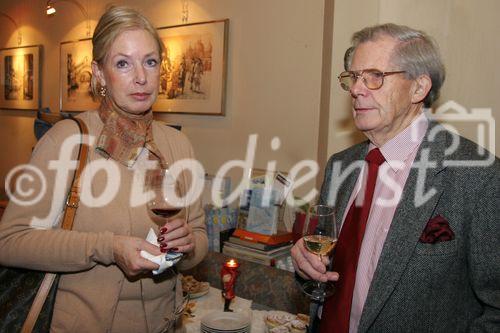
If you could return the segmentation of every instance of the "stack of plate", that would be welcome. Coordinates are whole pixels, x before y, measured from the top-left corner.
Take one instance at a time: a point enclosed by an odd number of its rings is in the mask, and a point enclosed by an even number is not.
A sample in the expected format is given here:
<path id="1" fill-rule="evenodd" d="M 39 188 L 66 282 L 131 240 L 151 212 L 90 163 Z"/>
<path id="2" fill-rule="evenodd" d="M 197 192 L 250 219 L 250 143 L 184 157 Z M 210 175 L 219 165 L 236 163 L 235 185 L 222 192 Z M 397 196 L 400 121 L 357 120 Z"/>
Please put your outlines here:
<path id="1" fill-rule="evenodd" d="M 240 313 L 230 312 L 215 311 L 208 314 L 201 319 L 201 332 L 206 333 L 250 333 L 250 326 L 251 322 L 249 318 L 243 314 Z"/>

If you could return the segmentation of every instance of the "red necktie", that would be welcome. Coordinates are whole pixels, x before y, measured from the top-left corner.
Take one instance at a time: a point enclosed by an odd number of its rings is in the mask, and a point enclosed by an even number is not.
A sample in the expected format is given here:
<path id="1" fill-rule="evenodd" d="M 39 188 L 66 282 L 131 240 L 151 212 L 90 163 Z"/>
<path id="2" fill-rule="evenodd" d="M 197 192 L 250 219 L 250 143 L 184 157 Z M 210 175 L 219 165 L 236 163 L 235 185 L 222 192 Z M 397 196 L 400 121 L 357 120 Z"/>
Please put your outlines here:
<path id="1" fill-rule="evenodd" d="M 368 163 L 368 175 L 365 190 L 364 200 L 361 207 L 356 206 L 356 200 L 354 200 L 349 210 L 340 233 L 333 260 L 333 271 L 339 272 L 340 277 L 336 284 L 335 294 L 331 297 L 327 298 L 323 307 L 320 329 L 320 333 L 345 333 L 349 332 L 350 311 L 351 311 L 352 299 L 356 276 L 356 272 L 360 249 L 364 234 L 372 202 L 379 167 L 385 160 L 379 149 L 375 148 L 370 151 L 365 159 Z"/>

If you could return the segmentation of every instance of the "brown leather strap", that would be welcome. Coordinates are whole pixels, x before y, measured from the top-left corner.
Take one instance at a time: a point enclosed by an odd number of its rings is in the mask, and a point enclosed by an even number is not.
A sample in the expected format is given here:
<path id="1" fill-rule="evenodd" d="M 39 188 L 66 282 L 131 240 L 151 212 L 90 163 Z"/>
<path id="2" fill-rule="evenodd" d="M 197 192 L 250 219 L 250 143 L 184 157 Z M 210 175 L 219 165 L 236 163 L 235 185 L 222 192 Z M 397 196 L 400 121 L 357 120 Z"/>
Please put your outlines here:
<path id="1" fill-rule="evenodd" d="M 74 175 L 71 187 L 67 197 L 65 210 L 62 225 L 62 229 L 71 230 L 76 213 L 79 203 L 80 199 L 79 195 L 80 191 L 80 177 L 85 165 L 86 165 L 89 147 L 86 138 L 88 138 L 88 131 L 87 127 L 83 121 L 76 118 L 71 118 L 78 123 L 82 137 L 78 158 L 78 165 Z"/>
<path id="2" fill-rule="evenodd" d="M 77 122 L 82 137 L 79 149 L 77 170 L 75 172 L 67 199 L 62 225 L 62 229 L 68 230 L 72 229 L 74 219 L 79 203 L 79 190 L 80 176 L 87 161 L 88 152 L 89 148 L 87 140 L 88 138 L 88 129 L 86 125 L 82 120 L 75 118 L 69 118 Z M 44 304 L 48 294 L 57 275 L 54 273 L 46 273 L 33 302 L 27 317 L 21 330 L 22 333 L 31 333 L 36 323 L 38 317 Z"/>
<path id="3" fill-rule="evenodd" d="M 41 310 L 54 281 L 57 275 L 53 273 L 46 273 L 42 282 L 38 290 L 29 312 L 21 330 L 21 333 L 31 333 L 34 327 Z"/>

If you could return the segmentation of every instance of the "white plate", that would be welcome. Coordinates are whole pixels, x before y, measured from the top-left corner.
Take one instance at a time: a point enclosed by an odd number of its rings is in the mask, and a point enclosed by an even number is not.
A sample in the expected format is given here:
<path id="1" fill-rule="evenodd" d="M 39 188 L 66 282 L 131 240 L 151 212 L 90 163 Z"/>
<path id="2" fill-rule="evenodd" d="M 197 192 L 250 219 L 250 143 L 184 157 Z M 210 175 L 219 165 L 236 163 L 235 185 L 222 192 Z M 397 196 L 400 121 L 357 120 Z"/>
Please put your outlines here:
<path id="1" fill-rule="evenodd" d="M 250 327 L 240 330 L 218 330 L 207 328 L 203 326 L 202 325 L 201 330 L 202 332 L 207 333 L 225 333 L 229 332 L 234 333 L 249 333 L 250 331 Z"/>
<path id="2" fill-rule="evenodd" d="M 250 333 L 250 328 L 249 328 L 242 330 L 235 330 L 237 331 L 231 330 L 214 330 L 203 328 L 201 328 L 201 332 L 206 333 L 243 333 Z"/>
<path id="3" fill-rule="evenodd" d="M 218 331 L 216 332 L 223 331 L 239 332 L 243 332 L 249 330 L 250 330 L 250 324 L 246 325 L 246 326 L 240 329 L 218 329 L 212 328 L 208 326 L 205 326 L 202 322 L 200 325 L 202 329 L 209 331 Z"/>
<path id="4" fill-rule="evenodd" d="M 240 330 L 216 330 L 207 328 L 202 326 L 201 328 L 201 332 L 206 333 L 224 333 L 228 332 L 235 333 L 249 333 L 250 331 L 250 327 Z"/>
<path id="5" fill-rule="evenodd" d="M 219 311 L 215 311 L 207 314 L 201 320 L 201 326 L 209 329 L 223 331 L 228 331 L 243 330 L 250 325 L 250 319 L 246 316 L 240 313 Z"/>
<path id="6" fill-rule="evenodd" d="M 205 333 L 230 333 L 228 332 L 235 333 L 250 333 L 250 328 L 247 329 L 242 331 L 228 331 L 224 330 L 220 331 L 210 331 L 206 329 L 202 328 L 200 332 Z"/>

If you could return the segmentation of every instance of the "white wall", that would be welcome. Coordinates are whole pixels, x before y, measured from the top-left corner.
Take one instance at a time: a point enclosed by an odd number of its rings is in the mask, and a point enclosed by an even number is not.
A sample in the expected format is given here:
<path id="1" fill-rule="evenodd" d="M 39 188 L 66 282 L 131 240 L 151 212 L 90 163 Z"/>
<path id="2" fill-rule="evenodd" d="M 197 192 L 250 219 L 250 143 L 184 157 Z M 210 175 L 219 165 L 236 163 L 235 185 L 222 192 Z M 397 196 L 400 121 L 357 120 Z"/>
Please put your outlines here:
<path id="1" fill-rule="evenodd" d="M 360 28 L 374 24 L 390 22 L 407 25 L 425 31 L 435 38 L 440 47 L 447 71 L 447 76 L 439 99 L 434 105 L 438 107 L 450 99 L 468 108 L 491 108 L 494 119 L 500 119 L 500 100 L 498 96 L 500 85 L 500 65 L 498 61 L 500 46 L 498 35 L 500 28 L 500 22 L 497 17 L 500 10 L 500 2 L 495 0 L 373 0 L 339 0 L 335 2 L 332 82 L 336 81 L 336 77 L 343 69 L 343 55 L 349 44 L 350 36 Z M 332 84 L 330 111 L 330 127 L 328 151 L 332 153 L 343 149 L 364 138 L 356 134 L 351 121 L 350 100 L 337 84 Z M 468 124 L 453 122 L 453 124 L 461 134 L 477 142 L 477 128 L 475 123 Z M 498 133 L 494 139 L 496 156 L 500 155 L 500 141 Z M 485 147 L 492 147 L 486 140 Z"/>

